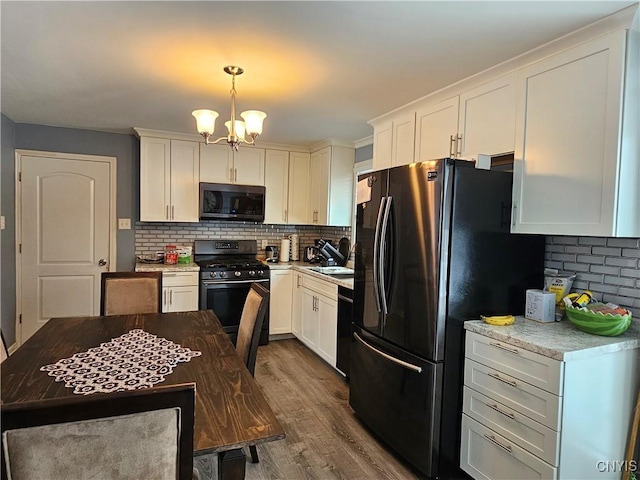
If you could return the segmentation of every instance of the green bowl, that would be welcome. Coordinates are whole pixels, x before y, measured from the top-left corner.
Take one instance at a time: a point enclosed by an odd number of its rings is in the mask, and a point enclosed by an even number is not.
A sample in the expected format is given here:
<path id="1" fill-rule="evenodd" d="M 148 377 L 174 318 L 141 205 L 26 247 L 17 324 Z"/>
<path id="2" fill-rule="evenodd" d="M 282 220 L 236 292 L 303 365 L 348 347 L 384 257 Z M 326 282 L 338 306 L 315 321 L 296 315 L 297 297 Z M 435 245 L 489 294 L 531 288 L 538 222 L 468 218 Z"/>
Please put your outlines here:
<path id="1" fill-rule="evenodd" d="M 569 320 L 580 330 L 591 334 L 605 336 L 617 336 L 622 334 L 630 327 L 632 318 L 631 313 L 624 315 L 605 315 L 594 313 L 580 309 L 571 307 L 566 307 L 566 313 Z"/>

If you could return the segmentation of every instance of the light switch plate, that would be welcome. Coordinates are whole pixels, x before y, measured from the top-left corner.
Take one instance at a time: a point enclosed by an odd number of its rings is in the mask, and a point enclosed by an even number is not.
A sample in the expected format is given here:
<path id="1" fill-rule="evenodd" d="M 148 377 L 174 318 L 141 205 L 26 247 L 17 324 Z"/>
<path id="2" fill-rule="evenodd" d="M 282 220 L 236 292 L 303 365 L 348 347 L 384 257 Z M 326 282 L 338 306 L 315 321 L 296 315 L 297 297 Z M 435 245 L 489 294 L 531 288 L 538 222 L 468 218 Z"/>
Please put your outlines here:
<path id="1" fill-rule="evenodd" d="M 5 221 L 5 216 L 0 216 L 0 230 L 4 230 L 6 226 Z"/>
<path id="2" fill-rule="evenodd" d="M 262 239 L 261 242 L 261 248 L 264 250 L 268 245 L 268 239 Z"/>
<path id="3" fill-rule="evenodd" d="M 121 230 L 130 230 L 131 228 L 131 220 L 128 218 L 119 218 L 118 221 L 118 229 Z"/>

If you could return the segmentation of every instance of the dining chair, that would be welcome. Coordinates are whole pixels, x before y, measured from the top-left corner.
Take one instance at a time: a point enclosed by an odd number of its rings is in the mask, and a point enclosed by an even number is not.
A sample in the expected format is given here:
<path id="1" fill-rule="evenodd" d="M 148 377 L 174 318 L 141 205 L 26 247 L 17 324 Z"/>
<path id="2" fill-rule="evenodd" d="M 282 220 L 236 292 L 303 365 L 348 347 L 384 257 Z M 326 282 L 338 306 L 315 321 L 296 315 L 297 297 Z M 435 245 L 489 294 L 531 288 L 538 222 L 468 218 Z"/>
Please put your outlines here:
<path id="1" fill-rule="evenodd" d="M 0 362 L 4 361 L 8 356 L 8 349 L 6 343 L 5 344 L 4 334 L 0 331 L 1 348 L 0 353 Z"/>
<path id="2" fill-rule="evenodd" d="M 162 272 L 103 272 L 101 280 L 101 300 L 100 315 L 117 315 L 151 313 L 160 313 L 162 309 Z"/>
<path id="3" fill-rule="evenodd" d="M 262 326 L 269 304 L 269 290 L 259 283 L 252 283 L 251 287 L 245 301 L 241 316 L 236 344 L 236 349 L 251 374 L 254 375 L 257 353 Z M 255 446 L 249 446 L 252 463 L 259 463 L 257 451 Z"/>
<path id="4" fill-rule="evenodd" d="M 71 396 L 62 398 L 5 404 L 1 405 L 2 454 L 2 480 L 57 479 L 87 480 L 96 478 L 107 479 L 152 479 L 191 480 L 193 475 L 193 445 L 195 394 L 195 383 L 178 384 L 116 393 Z"/>

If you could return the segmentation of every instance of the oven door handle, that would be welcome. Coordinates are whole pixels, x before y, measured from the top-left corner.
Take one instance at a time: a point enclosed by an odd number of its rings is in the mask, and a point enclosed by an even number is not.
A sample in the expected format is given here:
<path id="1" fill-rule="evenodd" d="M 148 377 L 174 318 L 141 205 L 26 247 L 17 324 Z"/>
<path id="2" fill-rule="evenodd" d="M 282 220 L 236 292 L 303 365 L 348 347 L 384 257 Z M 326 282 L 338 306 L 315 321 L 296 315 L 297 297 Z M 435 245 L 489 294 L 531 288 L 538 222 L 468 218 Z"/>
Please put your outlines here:
<path id="1" fill-rule="evenodd" d="M 204 280 L 202 282 L 203 285 L 217 285 L 221 284 L 228 285 L 237 284 L 258 283 L 262 283 L 269 282 L 269 279 L 258 279 L 254 280 L 235 280 L 231 281 L 225 280 L 210 281 Z"/>

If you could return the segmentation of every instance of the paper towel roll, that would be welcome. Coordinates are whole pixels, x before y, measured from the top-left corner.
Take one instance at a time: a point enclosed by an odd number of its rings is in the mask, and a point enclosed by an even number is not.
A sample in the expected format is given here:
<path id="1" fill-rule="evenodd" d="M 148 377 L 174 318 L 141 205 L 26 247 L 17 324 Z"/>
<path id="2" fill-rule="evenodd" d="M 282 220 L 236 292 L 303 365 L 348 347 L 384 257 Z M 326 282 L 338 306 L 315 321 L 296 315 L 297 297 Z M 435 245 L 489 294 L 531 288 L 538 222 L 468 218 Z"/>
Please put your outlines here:
<path id="1" fill-rule="evenodd" d="M 290 247 L 290 259 L 294 261 L 298 261 L 299 259 L 299 235 L 297 234 L 293 234 L 289 236 L 290 242 L 291 240 Z"/>
<path id="2" fill-rule="evenodd" d="M 288 239 L 284 239 L 281 241 L 281 245 L 279 261 L 282 262 L 288 262 L 290 257 L 290 240 Z"/>

